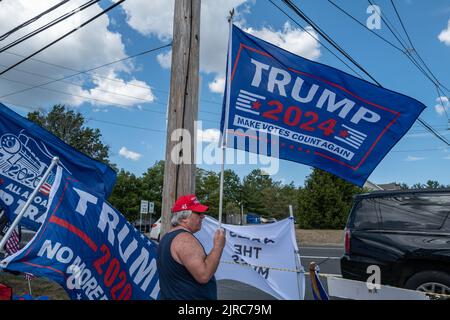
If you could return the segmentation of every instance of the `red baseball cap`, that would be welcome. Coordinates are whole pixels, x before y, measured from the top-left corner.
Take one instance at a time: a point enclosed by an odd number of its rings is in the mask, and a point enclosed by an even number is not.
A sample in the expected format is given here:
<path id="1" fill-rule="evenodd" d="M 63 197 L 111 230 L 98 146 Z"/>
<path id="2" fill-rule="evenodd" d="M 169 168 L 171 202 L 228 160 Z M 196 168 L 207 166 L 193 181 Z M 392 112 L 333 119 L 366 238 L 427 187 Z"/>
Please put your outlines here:
<path id="1" fill-rule="evenodd" d="M 194 194 L 190 194 L 192 195 L 187 195 L 179 197 L 175 203 L 171 211 L 174 213 L 185 210 L 190 210 L 197 213 L 202 213 L 208 210 L 209 208 L 210 207 L 200 204 L 200 203 L 197 199 L 196 195 Z"/>

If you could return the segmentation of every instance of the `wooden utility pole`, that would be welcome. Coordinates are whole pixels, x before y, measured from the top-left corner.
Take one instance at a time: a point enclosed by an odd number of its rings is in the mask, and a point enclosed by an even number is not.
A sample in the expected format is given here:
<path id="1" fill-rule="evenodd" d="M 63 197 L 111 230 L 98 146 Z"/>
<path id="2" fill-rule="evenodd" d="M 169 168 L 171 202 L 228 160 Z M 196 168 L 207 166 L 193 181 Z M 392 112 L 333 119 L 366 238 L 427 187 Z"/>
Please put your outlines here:
<path id="1" fill-rule="evenodd" d="M 193 122 L 197 120 L 198 108 L 199 66 L 200 0 L 175 0 L 173 34 L 170 94 L 168 110 L 168 116 L 165 163 L 163 192 L 162 197 L 162 212 L 161 237 L 170 229 L 171 209 L 176 199 L 180 196 L 195 193 L 195 178 L 196 168 L 195 164 L 196 130 Z M 177 129 L 184 129 L 181 135 Z"/>

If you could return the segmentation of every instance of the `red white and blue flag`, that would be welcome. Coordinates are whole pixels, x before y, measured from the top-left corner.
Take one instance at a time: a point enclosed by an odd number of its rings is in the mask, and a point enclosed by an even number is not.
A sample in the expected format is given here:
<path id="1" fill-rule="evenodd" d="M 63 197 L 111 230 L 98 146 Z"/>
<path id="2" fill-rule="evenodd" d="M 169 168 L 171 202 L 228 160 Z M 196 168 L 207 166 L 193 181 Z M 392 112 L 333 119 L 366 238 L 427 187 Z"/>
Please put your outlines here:
<path id="1" fill-rule="evenodd" d="M 407 132 L 425 107 L 421 102 L 409 97 L 378 86 L 334 68 L 298 56 L 242 31 L 233 25 L 228 62 L 227 80 L 221 124 L 222 135 L 227 147 L 305 164 L 325 170 L 361 187 L 372 172 L 384 157 Z"/>
<path id="2" fill-rule="evenodd" d="M 43 184 L 40 189 L 40 192 L 45 195 L 48 196 L 50 193 L 51 188 L 53 183 L 54 183 L 55 177 L 55 175 L 52 171 L 49 176 L 45 182 Z"/>
<path id="3" fill-rule="evenodd" d="M 46 277 L 60 284 L 66 291 L 71 299 L 88 300 L 148 300 L 157 299 L 159 295 L 159 280 L 156 262 L 157 245 L 151 241 L 129 223 L 124 216 L 110 205 L 102 196 L 68 175 L 66 171 L 59 167 L 51 190 L 49 207 L 46 218 L 39 230 L 24 248 L 0 262 L 0 267 L 13 271 L 28 273 L 41 277 Z"/>

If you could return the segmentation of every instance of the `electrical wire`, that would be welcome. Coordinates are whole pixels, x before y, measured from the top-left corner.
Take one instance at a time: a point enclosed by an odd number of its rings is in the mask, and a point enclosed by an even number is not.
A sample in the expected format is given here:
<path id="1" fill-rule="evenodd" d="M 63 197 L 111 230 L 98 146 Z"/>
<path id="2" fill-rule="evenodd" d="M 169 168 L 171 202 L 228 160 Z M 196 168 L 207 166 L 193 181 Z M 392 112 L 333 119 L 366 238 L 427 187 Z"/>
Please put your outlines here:
<path id="1" fill-rule="evenodd" d="M 82 28 L 88 24 L 114 8 L 124 2 L 126 0 L 119 0 L 119 1 L 108 7 L 93 17 L 83 23 L 79 26 L 66 33 L 62 36 L 58 38 L 42 48 L 36 51 L 30 55 L 4 70 L 0 72 L 0 75 L 2 75 L 31 58 L 41 52 L 55 44 L 73 33 Z"/>
<path id="2" fill-rule="evenodd" d="M 305 32 L 309 34 L 311 37 L 317 41 L 334 56 L 346 66 L 356 75 L 357 75 L 362 78 L 364 77 L 361 75 L 337 55 L 322 42 L 305 28 L 302 26 L 294 19 L 281 8 L 271 0 L 268 1 L 270 2 L 283 13 L 293 22 L 298 26 Z"/>
<path id="3" fill-rule="evenodd" d="M 88 8 L 101 0 L 90 0 L 88 2 L 57 18 L 27 34 L 0 48 L 0 53 L 1 53 L 17 45 L 50 28 L 59 23 L 80 12 Z"/>
<path id="4" fill-rule="evenodd" d="M 283 0 L 284 3 L 293 11 L 306 22 L 310 25 L 328 42 L 337 50 L 363 72 L 377 85 L 381 87 L 381 84 L 367 71 L 342 48 L 330 37 L 301 10 L 289 0 Z"/>
<path id="5" fill-rule="evenodd" d="M 164 133 L 165 135 L 168 131 L 161 129 L 155 129 L 143 127 L 127 124 L 111 121 L 96 118 L 89 116 L 85 114 L 81 114 L 85 117 L 86 120 L 90 120 L 103 123 L 108 124 L 129 128 L 137 129 L 152 132 Z M 19 104 L 11 102 L 4 102 L 10 105 L 28 110 L 33 111 L 43 111 L 43 109 L 30 106 L 22 104 Z M 204 122 L 209 122 L 218 123 L 213 121 L 202 119 L 198 120 Z"/>
<path id="6" fill-rule="evenodd" d="M 19 25 L 0 36 L 0 41 L 2 41 L 17 31 L 40 19 L 43 16 L 53 11 L 62 5 L 68 2 L 70 0 L 63 0 L 52 7 L 48 9 L 34 17 Z"/>
<path id="7" fill-rule="evenodd" d="M 90 77 L 95 78 L 107 80 L 119 83 L 123 85 L 123 81 L 119 79 L 99 75 L 95 74 L 91 74 L 91 72 L 102 67 L 107 66 L 103 65 L 85 71 L 81 71 L 76 69 L 61 65 L 48 62 L 43 60 L 37 59 L 29 59 L 31 60 L 48 65 L 67 70 L 76 72 L 77 73 L 68 77 L 84 74 Z M 64 82 L 65 78 L 59 78 L 57 79 L 23 70 L 16 68 L 13 70 L 39 76 L 54 80 L 55 82 L 59 81 Z M 148 53 L 153 52 L 153 50 L 147 50 L 131 56 L 126 59 L 130 59 Z M 200 101 L 211 104 L 221 105 L 223 103 L 205 99 L 200 99 Z M 127 83 L 127 86 L 131 86 L 144 89 L 149 89 L 145 86 L 131 83 Z M 18 94 L 28 90 L 34 89 L 37 86 L 34 86 L 23 90 L 10 93 L 10 95 Z M 152 91 L 160 92 L 166 94 L 170 93 L 166 90 L 159 89 L 152 86 Z M 25 57 L 17 53 L 9 52 L 4 52 L 11 55 Z M 140 99 L 133 96 L 125 95 L 131 98 Z M 124 60 L 119 60 L 108 64 L 120 62 Z M 66 82 L 76 85 L 78 85 L 72 82 Z M 50 83 L 46 83 L 41 85 L 43 86 Z M 221 113 L 211 113 L 218 115 Z M 100 90 L 99 88 L 94 90 Z M 123 95 L 122 93 L 117 95 Z M 4 65 L 0 65 L 1 66 L 5 67 Z"/>
<path id="8" fill-rule="evenodd" d="M 368 76 L 379 86 L 382 88 L 381 84 L 376 80 L 361 66 L 333 40 L 322 30 L 305 14 L 296 6 L 289 0 L 283 0 L 284 3 L 289 7 L 300 17 L 309 24 L 336 49 L 340 52 L 356 66 Z M 445 144 L 450 146 L 450 142 L 449 142 L 441 135 L 428 125 L 426 123 L 423 119 L 419 118 L 418 117 L 418 121 L 428 130 L 440 140 L 444 142 Z M 368 0 L 372 6 L 371 0 Z"/>
<path id="9" fill-rule="evenodd" d="M 1 98 L 7 97 L 9 96 L 18 94 L 32 89 L 40 87 L 63 80 L 76 76 L 81 74 L 99 69 L 110 65 L 130 59 L 135 57 L 162 49 L 171 46 L 172 44 L 171 43 L 159 47 L 144 51 L 134 55 L 110 62 L 96 67 L 91 68 L 87 70 L 77 72 L 73 74 L 66 76 L 38 85 L 23 89 L 19 91 L 17 91 L 1 96 L 0 97 Z M 3 74 L 1 73 L 0 73 L 1 76 Z M 124 1 L 126 0 L 121 0 Z"/>
<path id="10" fill-rule="evenodd" d="M 403 54 L 426 76 L 437 88 L 438 92 L 438 96 L 441 100 L 441 104 L 444 106 L 444 110 L 448 118 L 447 112 L 443 103 L 442 98 L 443 92 L 439 89 L 439 85 L 441 85 L 445 88 L 437 79 L 420 56 L 417 51 L 414 47 L 410 38 L 402 21 L 401 23 L 409 40 L 412 47 L 412 51 L 408 49 L 394 33 L 394 35 L 403 47 L 405 49 L 402 49 L 369 28 L 341 7 L 331 0 L 327 1 L 334 6 L 340 11 L 364 28 Z M 431 74 L 435 80 L 431 79 L 427 72 L 426 72 L 414 58 L 411 54 L 411 52 L 415 52 L 426 68 Z M 387 21 L 382 18 L 392 33 L 393 31 L 391 25 Z M 370 1 L 369 4 L 373 5 Z M 399 12 L 396 10 L 397 14 Z M 399 19 L 401 19 L 399 16 L 398 14 Z"/>

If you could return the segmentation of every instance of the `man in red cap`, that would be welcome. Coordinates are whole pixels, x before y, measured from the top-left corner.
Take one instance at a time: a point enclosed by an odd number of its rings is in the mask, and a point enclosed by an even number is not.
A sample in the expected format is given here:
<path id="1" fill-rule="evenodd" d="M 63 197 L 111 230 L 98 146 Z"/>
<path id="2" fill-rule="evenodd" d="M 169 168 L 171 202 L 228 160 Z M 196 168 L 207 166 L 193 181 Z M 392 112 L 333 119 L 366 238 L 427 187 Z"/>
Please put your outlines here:
<path id="1" fill-rule="evenodd" d="M 208 208 L 207 206 L 200 204 L 195 195 L 187 195 L 179 198 L 175 203 L 172 209 L 171 230 L 163 236 L 158 247 L 157 265 L 159 276 L 160 290 L 160 299 L 167 300 L 217 300 L 217 287 L 214 275 L 217 269 L 225 244 L 225 233 L 223 229 L 218 229 L 214 236 L 214 244 L 210 253 L 206 254 L 205 250 L 201 243 L 195 238 L 193 234 L 201 229 L 202 221 Z"/>

